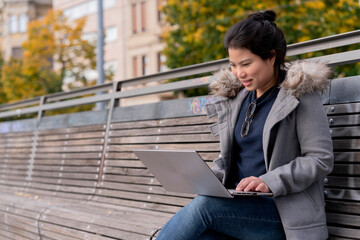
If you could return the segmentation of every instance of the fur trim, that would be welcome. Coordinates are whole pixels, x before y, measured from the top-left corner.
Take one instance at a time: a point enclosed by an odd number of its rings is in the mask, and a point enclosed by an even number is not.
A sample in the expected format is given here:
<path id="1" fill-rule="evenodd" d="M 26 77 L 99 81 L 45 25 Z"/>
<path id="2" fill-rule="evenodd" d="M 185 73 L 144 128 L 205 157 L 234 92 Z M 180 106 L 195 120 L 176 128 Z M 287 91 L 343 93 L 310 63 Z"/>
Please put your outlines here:
<path id="1" fill-rule="evenodd" d="M 292 63 L 287 72 L 286 78 L 280 86 L 286 88 L 289 94 L 293 95 L 298 98 L 302 95 L 307 93 L 311 93 L 315 91 L 323 92 L 326 88 L 329 82 L 329 78 L 332 72 L 330 68 L 325 64 L 317 62 L 312 62 L 305 60 Z M 214 74 L 215 81 L 209 85 L 210 90 L 210 94 L 224 97 L 231 98 L 235 97 L 240 90 L 244 87 L 242 83 L 235 77 L 229 69 L 222 69 Z"/>
<path id="2" fill-rule="evenodd" d="M 304 60 L 305 61 L 297 61 L 292 64 L 289 69 L 287 73 L 286 80 L 282 83 L 281 87 L 285 87 L 289 92 L 291 94 L 298 98 L 302 95 L 306 93 L 311 93 L 317 91 L 323 92 L 326 88 L 329 82 L 329 78 L 332 72 L 330 68 L 325 64 L 318 62 L 312 62 Z"/>
<path id="3" fill-rule="evenodd" d="M 230 70 L 226 68 L 227 69 L 222 69 L 214 74 L 215 81 L 210 84 L 209 86 L 210 90 L 210 94 L 212 94 L 218 96 L 231 98 L 235 97 L 240 90 L 244 87 L 242 83 L 236 78 Z"/>

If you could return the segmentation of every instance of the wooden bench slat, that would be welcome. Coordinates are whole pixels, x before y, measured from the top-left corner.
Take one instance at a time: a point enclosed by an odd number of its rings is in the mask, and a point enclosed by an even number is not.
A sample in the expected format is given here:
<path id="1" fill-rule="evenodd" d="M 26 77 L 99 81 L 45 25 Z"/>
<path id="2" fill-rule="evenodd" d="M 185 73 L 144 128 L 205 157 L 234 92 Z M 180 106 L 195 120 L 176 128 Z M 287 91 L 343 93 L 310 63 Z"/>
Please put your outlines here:
<path id="1" fill-rule="evenodd" d="M 98 125 L 94 125 L 84 126 L 75 127 L 63 128 L 56 129 L 42 130 L 39 131 L 39 135 L 47 135 L 58 134 L 62 134 L 66 133 L 67 134 L 76 133 L 80 133 L 82 132 L 87 133 L 95 131 L 101 131 L 105 129 L 106 127 L 106 125 L 102 124 Z"/>
<path id="2" fill-rule="evenodd" d="M 134 129 L 134 125 L 137 128 L 142 128 L 157 127 L 162 126 L 160 127 L 169 126 L 180 126 L 205 124 L 208 125 L 209 123 L 213 123 L 217 120 L 213 118 L 210 119 L 206 116 L 193 116 L 195 117 L 176 118 L 157 120 L 136 121 L 130 122 L 112 123 L 110 127 L 112 129 L 110 130 L 117 129 Z"/>
<path id="3" fill-rule="evenodd" d="M 328 182 L 326 185 L 328 187 L 332 187 L 351 188 L 360 188 L 360 177 L 343 177 L 329 176 L 328 178 L 327 176 Z"/>
<path id="4" fill-rule="evenodd" d="M 182 134 L 189 134 L 206 133 L 210 133 L 210 130 L 208 125 L 196 125 L 194 126 L 181 126 L 167 127 L 163 127 L 145 128 L 140 130 L 138 129 L 115 130 L 110 130 L 109 134 L 111 138 L 115 137 L 144 136 L 151 136 L 164 135 L 177 134 L 181 133 Z"/>
<path id="5" fill-rule="evenodd" d="M 325 188 L 327 193 L 327 195 L 326 193 L 327 199 L 334 200 L 347 200 L 356 201 L 360 201 L 360 195 L 358 190 L 353 190 L 334 188 Z"/>
<path id="6" fill-rule="evenodd" d="M 360 103 L 345 103 L 347 104 L 342 104 L 328 105 L 324 106 L 325 109 L 328 115 L 336 115 L 343 114 L 356 113 L 360 113 Z"/>
<path id="7" fill-rule="evenodd" d="M 338 162 L 344 162 L 353 163 L 360 162 L 360 152 L 334 152 L 334 156 L 336 164 Z"/>
<path id="8" fill-rule="evenodd" d="M 97 195 L 120 198 L 130 200 L 130 199 L 153 203 L 154 202 L 164 204 L 174 205 L 179 206 L 183 206 L 190 202 L 191 199 L 187 198 L 183 198 L 170 196 L 166 195 L 159 195 L 151 194 L 139 193 L 124 191 L 119 190 L 117 191 L 110 190 L 104 189 L 100 189 L 102 190 L 97 190 Z"/>
<path id="9" fill-rule="evenodd" d="M 350 127 L 337 127 L 331 128 L 332 137 L 351 138 L 349 137 L 353 138 L 356 137 L 360 137 L 360 126 L 354 126 Z"/>
<path id="10" fill-rule="evenodd" d="M 360 150 L 360 139 L 342 139 L 340 140 L 336 139 L 332 141 L 334 142 L 333 143 L 334 151 L 340 151 L 349 150 Z"/>
<path id="11" fill-rule="evenodd" d="M 328 117 L 330 123 L 330 127 L 339 126 L 344 126 L 359 125 L 359 115 L 342 115 L 340 116 L 332 116 Z"/>
<path id="12" fill-rule="evenodd" d="M 327 211 L 332 212 L 339 212 L 351 214 L 360 214 L 360 202 L 352 202 L 337 200 L 339 201 L 330 200 L 326 200 L 326 207 Z"/>
<path id="13" fill-rule="evenodd" d="M 220 148 L 218 143 L 189 143 L 185 144 L 184 143 L 180 144 L 164 144 L 134 145 L 110 145 L 108 151 L 125 151 L 132 152 L 133 149 L 156 149 L 171 150 L 194 149 L 198 151 L 214 151 L 219 152 Z"/>
<path id="14" fill-rule="evenodd" d="M 174 213 L 178 211 L 182 208 L 182 206 L 168 205 L 160 204 L 158 203 L 138 201 L 134 201 L 126 199 L 119 199 L 111 198 L 104 196 L 97 195 L 92 198 L 93 201 L 101 203 L 112 204 L 117 206 L 121 206 L 132 207 L 139 209 L 147 209 L 159 212 L 170 213 Z"/>
<path id="15" fill-rule="evenodd" d="M 356 164 L 348 163 L 350 164 L 336 164 L 331 174 L 334 175 L 348 175 L 350 176 L 355 175 L 359 175 L 360 173 L 360 165 Z"/>
<path id="16" fill-rule="evenodd" d="M 331 224 L 335 224 L 352 226 L 355 227 L 359 226 L 360 220 L 360 216 L 345 214 L 331 213 L 327 213 L 327 222 Z"/>
<path id="17" fill-rule="evenodd" d="M 128 184 L 124 183 L 106 182 L 102 182 L 101 184 L 101 188 L 110 190 L 112 189 L 115 191 L 120 190 L 125 191 L 138 192 L 152 194 L 163 194 L 165 195 L 182 197 L 193 198 L 194 196 L 193 194 L 189 194 L 170 192 L 166 191 L 163 187 L 159 186 L 155 186 Z"/>
<path id="18" fill-rule="evenodd" d="M 36 150 L 39 152 L 47 153 L 54 152 L 63 153 L 72 152 L 70 153 L 79 152 L 94 152 L 101 153 L 103 147 L 102 145 L 99 145 L 95 146 L 80 146 L 72 147 L 74 146 L 58 147 L 40 147 Z"/>
<path id="19" fill-rule="evenodd" d="M 87 152 L 73 153 L 74 152 L 58 153 L 44 153 L 36 152 L 35 160 L 37 161 L 40 160 L 44 159 L 49 160 L 56 159 L 65 160 L 82 160 L 86 161 L 94 159 L 98 159 L 101 158 L 102 154 L 102 152 L 98 154 L 94 154 L 92 151 L 91 153 Z M 73 161 L 76 162 L 78 161 Z"/>
<path id="20" fill-rule="evenodd" d="M 114 144 L 133 144 L 138 143 L 149 144 L 153 143 L 156 144 L 166 143 L 164 144 L 175 143 L 192 143 L 197 142 L 195 143 L 210 142 L 218 142 L 218 138 L 213 137 L 211 134 L 186 134 L 188 135 L 183 134 L 185 135 L 172 135 L 152 136 L 126 137 L 112 138 L 108 141 L 111 145 Z"/>
<path id="21" fill-rule="evenodd" d="M 113 240 L 113 238 L 109 238 L 98 234 L 93 234 L 89 232 L 83 231 L 78 231 L 78 230 L 46 222 L 42 222 L 41 224 L 42 224 L 41 230 L 43 231 L 43 236 L 48 237 L 52 239 L 71 240 L 81 240 L 85 239 L 90 240 Z"/>
<path id="22" fill-rule="evenodd" d="M 360 235 L 360 231 L 359 229 L 347 228 L 340 227 L 328 226 L 329 234 L 336 237 L 336 236 L 340 237 L 344 237 L 346 239 L 358 239 L 358 238 Z M 336 239 L 338 239 L 337 237 Z"/>
<path id="23" fill-rule="evenodd" d="M 104 139 L 100 138 L 96 138 L 98 139 L 90 139 L 72 140 L 57 141 L 53 141 L 39 142 L 37 146 L 38 147 L 57 146 L 80 146 L 97 145 L 101 145 L 104 143 Z"/>

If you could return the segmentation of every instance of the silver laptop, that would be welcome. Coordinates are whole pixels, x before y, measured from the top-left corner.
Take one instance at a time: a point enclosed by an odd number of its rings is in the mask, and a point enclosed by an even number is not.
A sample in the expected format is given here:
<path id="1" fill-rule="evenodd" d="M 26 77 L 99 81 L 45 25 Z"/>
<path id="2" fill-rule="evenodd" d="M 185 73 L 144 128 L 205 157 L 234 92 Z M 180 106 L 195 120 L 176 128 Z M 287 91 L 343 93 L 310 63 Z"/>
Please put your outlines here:
<path id="1" fill-rule="evenodd" d="M 168 191 L 203 195 L 228 198 L 232 198 L 235 196 L 273 196 L 273 193 L 249 192 L 241 192 L 233 190 L 227 190 L 209 167 L 195 150 L 142 150 L 134 149 L 133 151 L 148 169 L 164 187 Z"/>

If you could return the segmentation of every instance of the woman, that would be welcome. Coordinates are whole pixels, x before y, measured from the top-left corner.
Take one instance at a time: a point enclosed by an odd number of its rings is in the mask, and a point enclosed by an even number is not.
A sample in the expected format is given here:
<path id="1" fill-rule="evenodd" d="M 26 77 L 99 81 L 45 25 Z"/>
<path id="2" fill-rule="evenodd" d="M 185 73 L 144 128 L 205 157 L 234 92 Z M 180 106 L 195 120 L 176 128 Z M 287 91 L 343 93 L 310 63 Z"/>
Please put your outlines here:
<path id="1" fill-rule="evenodd" d="M 323 178 L 332 171 L 333 163 L 332 143 L 326 116 L 322 104 L 320 94 L 326 87 L 330 71 L 325 65 L 317 63 L 298 62 L 294 64 L 285 72 L 284 62 L 286 51 L 286 43 L 283 33 L 275 24 L 276 14 L 272 10 L 252 14 L 229 29 L 224 38 L 224 45 L 228 51 L 231 71 L 222 70 L 216 74 L 216 81 L 210 85 L 213 94 L 225 97 L 207 107 L 209 117 L 218 116 L 218 123 L 211 126 L 212 134 L 220 136 L 221 155 L 215 161 L 214 172 L 227 188 L 235 188 L 240 191 L 249 191 L 272 192 L 275 198 L 259 197 L 241 197 L 232 199 L 198 196 L 178 213 L 164 226 L 157 239 L 257 239 L 313 239 L 319 240 L 328 238 L 324 206 L 323 187 Z"/>

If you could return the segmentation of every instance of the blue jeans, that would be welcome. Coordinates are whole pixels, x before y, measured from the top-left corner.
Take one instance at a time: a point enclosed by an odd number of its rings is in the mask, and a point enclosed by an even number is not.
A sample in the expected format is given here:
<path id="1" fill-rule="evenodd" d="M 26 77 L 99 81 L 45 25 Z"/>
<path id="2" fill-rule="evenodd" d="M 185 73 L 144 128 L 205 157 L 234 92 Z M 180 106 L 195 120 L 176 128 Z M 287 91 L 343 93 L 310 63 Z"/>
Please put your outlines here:
<path id="1" fill-rule="evenodd" d="M 282 224 L 273 200 L 265 197 L 241 197 L 232 199 L 202 196 L 198 196 L 171 218 L 159 233 L 157 240 L 186 240 L 205 239 L 209 240 L 230 239 L 253 240 L 279 240 L 286 239 Z"/>

